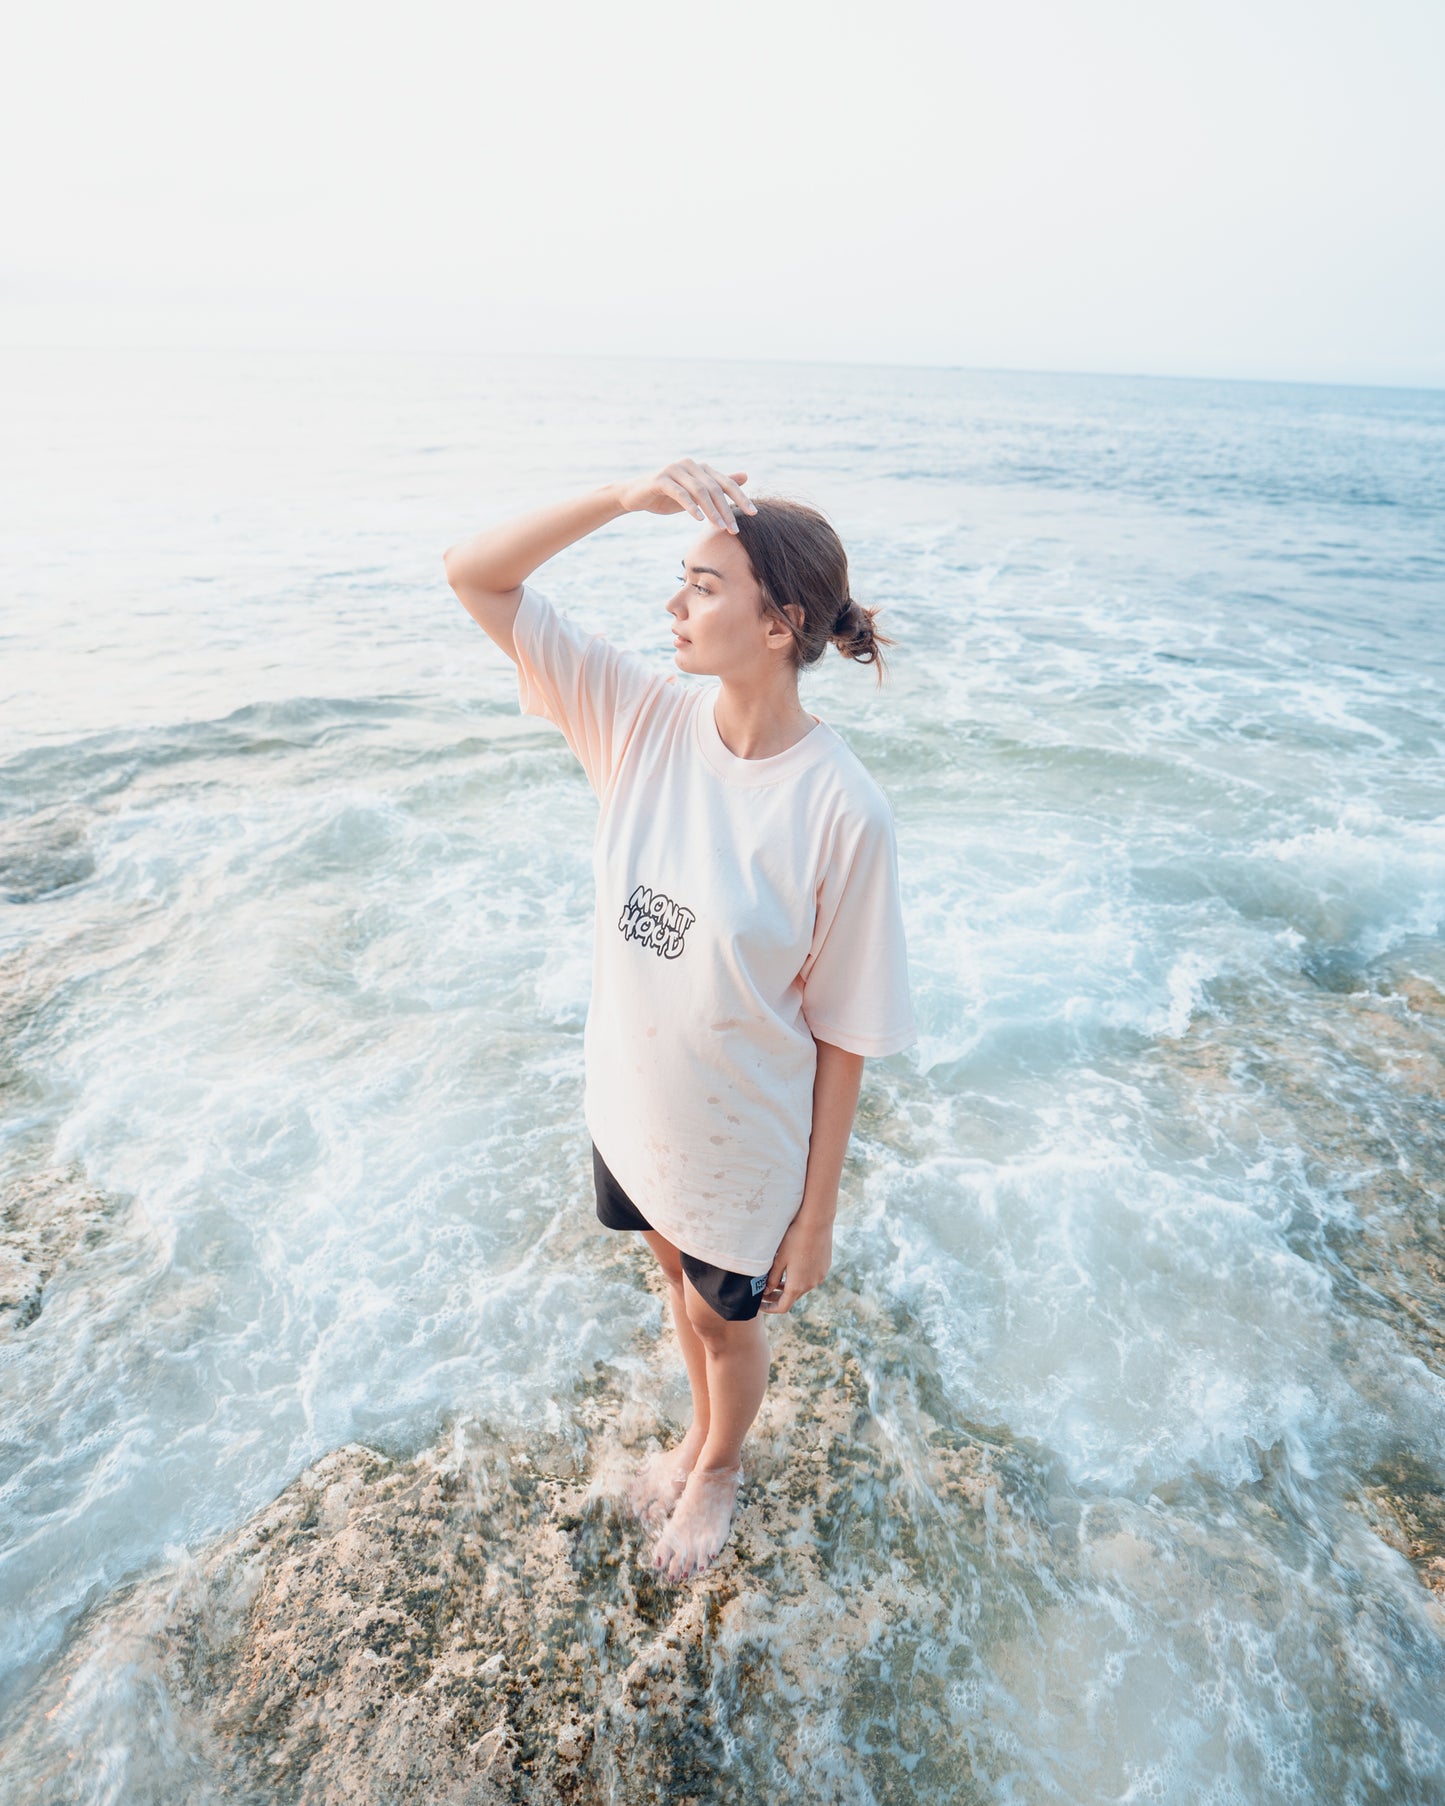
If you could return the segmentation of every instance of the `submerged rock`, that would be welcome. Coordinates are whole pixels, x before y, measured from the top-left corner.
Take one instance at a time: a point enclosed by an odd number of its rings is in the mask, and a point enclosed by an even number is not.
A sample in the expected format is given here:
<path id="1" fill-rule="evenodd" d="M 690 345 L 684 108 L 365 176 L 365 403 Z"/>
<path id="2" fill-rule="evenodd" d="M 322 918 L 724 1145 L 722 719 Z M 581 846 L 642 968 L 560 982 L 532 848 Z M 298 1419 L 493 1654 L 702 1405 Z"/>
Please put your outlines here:
<path id="1" fill-rule="evenodd" d="M 1174 1132 L 1203 1149 L 1223 1134 L 1244 1159 L 1294 1149 L 1304 1185 L 1333 1209 L 1300 1223 L 1300 1247 L 1322 1258 L 1355 1317 L 1382 1320 L 1423 1364 L 1445 1377 L 1445 990 L 1432 974 L 1403 964 L 1395 970 L 1319 986 L 1301 983 L 1285 1013 L 1266 1007 L 1271 1000 L 1231 994 L 1220 1016 L 1196 1018 L 1185 1036 L 1157 1044 L 1156 1061 L 1172 1087 Z M 1409 1559 L 1426 1587 L 1445 1600 L 1445 1467 L 1427 1465 L 1404 1448 L 1366 1472 L 1345 1498 L 1381 1538 Z"/>
<path id="2" fill-rule="evenodd" d="M 41 1312 L 45 1284 L 55 1270 L 104 1234 L 106 1221 L 117 1208 L 116 1201 L 88 1184 L 78 1166 L 11 1177 L 0 1184 L 0 1337 L 28 1326 Z"/>
<path id="3" fill-rule="evenodd" d="M 1349 990 L 1300 984 L 1280 1011 L 1277 998 L 1225 994 L 1219 1016 L 1197 1018 L 1184 1037 L 1158 1042 L 1145 1066 L 1167 1084 L 1169 1133 L 1185 1151 L 1215 1154 L 1223 1147 L 1242 1164 L 1269 1159 L 1293 1190 L 1319 1201 L 1288 1233 L 1305 1254 L 1324 1258 L 1354 1313 L 1384 1319 L 1422 1361 L 1445 1376 L 1445 992 L 1426 974 L 1405 970 Z"/>
<path id="4" fill-rule="evenodd" d="M 79 810 L 63 805 L 42 809 L 26 817 L 0 824 L 0 900 L 12 904 L 27 904 L 50 897 L 92 877 L 96 868 L 90 844 L 88 815 Z"/>
<path id="5" fill-rule="evenodd" d="M 1408 1559 L 1424 1583 L 1436 1597 L 1445 1602 L 1445 1490 L 1438 1474 L 1406 1450 L 1401 1450 L 1374 1470 L 1351 1501 L 1379 1536 Z"/>
<path id="6" fill-rule="evenodd" d="M 349 1445 L 319 1461 L 250 1522 L 179 1571 L 132 1586 L 91 1615 L 47 1676 L 6 1756 L 37 1776 L 60 1773 L 57 1728 L 95 1710 L 81 1699 L 100 1671 L 127 1675 L 103 1738 L 113 1773 L 120 1741 L 134 1778 L 155 1764 L 209 1778 L 190 1797 L 327 1803 L 742 1799 L 765 1787 L 812 1800 L 950 1798 L 968 1779 L 967 1723 L 975 1640 L 1016 1628 L 1042 1548 L 1070 1560 L 1069 1506 L 1049 1497 L 1048 1467 L 985 1429 L 950 1428 L 928 1412 L 915 1372 L 887 1366 L 901 1355 L 897 1326 L 818 1295 L 776 1338 L 773 1384 L 749 1446 L 746 1493 L 728 1545 L 711 1571 L 673 1588 L 646 1568 L 647 1537 L 621 1507 L 623 1485 L 654 1433 L 673 1433 L 602 1372 L 582 1393 L 567 1434 L 509 1443 L 474 1424 L 408 1460 Z M 1002 1562 L 1017 1566 L 1017 1586 L 989 1601 L 956 1581 Z M 165 1701 L 162 1735 L 136 1703 Z"/>

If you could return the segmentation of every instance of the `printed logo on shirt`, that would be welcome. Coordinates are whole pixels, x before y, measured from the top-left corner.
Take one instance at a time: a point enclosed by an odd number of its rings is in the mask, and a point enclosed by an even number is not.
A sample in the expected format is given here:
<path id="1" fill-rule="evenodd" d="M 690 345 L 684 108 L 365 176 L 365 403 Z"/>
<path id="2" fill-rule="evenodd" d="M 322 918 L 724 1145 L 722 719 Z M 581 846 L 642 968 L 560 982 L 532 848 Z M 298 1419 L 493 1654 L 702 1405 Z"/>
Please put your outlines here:
<path id="1" fill-rule="evenodd" d="M 694 913 L 664 894 L 639 883 L 635 888 L 621 914 L 617 925 L 626 938 L 653 948 L 660 957 L 675 958 L 682 952 L 686 933 L 696 918 Z"/>

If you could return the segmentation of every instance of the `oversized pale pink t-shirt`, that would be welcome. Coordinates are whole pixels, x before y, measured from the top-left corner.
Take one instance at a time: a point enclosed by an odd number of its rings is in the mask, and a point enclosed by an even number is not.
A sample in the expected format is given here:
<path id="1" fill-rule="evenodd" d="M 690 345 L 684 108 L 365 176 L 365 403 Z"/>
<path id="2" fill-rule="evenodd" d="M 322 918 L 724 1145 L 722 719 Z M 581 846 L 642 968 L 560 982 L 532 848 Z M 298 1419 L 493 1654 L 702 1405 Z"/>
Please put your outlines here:
<path id="1" fill-rule="evenodd" d="M 712 711 L 720 689 L 661 669 L 574 623 L 528 582 L 513 627 L 521 710 L 560 726 L 601 803 L 594 847 L 596 909 L 591 1001 L 584 1032 L 587 1127 L 610 1171 L 649 1223 L 685 1252 L 736 1273 L 765 1274 L 802 1199 L 811 1127 L 817 1039 L 863 1055 L 890 1055 L 917 1040 L 909 992 L 893 818 L 885 795 L 838 734 L 823 721 L 773 758 L 741 759 L 722 742 Z"/>

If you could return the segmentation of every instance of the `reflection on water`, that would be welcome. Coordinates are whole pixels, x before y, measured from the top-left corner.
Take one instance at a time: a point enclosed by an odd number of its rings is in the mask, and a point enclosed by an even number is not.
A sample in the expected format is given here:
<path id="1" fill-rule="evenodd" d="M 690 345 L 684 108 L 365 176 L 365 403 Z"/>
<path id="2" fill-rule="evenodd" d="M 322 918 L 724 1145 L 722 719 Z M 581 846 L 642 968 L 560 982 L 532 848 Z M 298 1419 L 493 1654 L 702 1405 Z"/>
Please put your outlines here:
<path id="1" fill-rule="evenodd" d="M 11 371 L 22 430 L 0 473 L 26 506 L 7 529 L 0 807 L 0 1460 L 3 1764 L 19 1799 L 51 1799 L 63 1763 L 80 1799 L 232 1799 L 357 1781 L 342 1726 L 366 1707 L 399 1799 L 525 1773 L 535 1799 L 797 1791 L 840 1800 L 1428 1801 L 1442 1796 L 1442 1245 L 1445 849 L 1439 663 L 1428 613 L 1445 573 L 1439 494 L 1445 401 L 1429 395 L 745 365 L 655 367 L 645 416 L 630 363 L 58 357 Z M 517 714 L 513 673 L 444 589 L 439 551 L 471 525 L 686 447 L 737 447 L 755 481 L 828 506 L 851 548 L 855 593 L 889 605 L 891 685 L 829 660 L 807 692 L 887 787 L 897 819 L 920 1045 L 868 1066 L 830 1286 L 773 1333 L 777 1364 L 740 1535 L 715 1576 L 678 1596 L 651 1592 L 604 1494 L 618 1448 L 662 1431 L 683 1400 L 642 1260 L 593 1228 L 579 1084 L 590 950 L 592 797 L 556 731 Z M 547 567 L 554 599 L 663 667 L 678 523 L 625 520 Z"/>

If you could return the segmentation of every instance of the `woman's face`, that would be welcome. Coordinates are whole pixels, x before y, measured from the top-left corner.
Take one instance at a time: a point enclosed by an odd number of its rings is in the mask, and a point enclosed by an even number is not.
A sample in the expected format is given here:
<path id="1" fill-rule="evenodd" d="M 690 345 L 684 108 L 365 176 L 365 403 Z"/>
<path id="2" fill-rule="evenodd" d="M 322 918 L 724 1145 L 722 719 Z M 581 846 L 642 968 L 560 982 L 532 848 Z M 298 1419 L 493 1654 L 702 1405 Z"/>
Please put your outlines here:
<path id="1" fill-rule="evenodd" d="M 763 614 L 760 588 L 737 536 L 722 529 L 710 529 L 687 549 L 679 573 L 680 588 L 666 606 L 674 621 L 674 656 L 679 668 L 691 674 L 741 678 L 755 672 L 760 674 L 790 643 L 788 634 L 770 617 Z"/>

